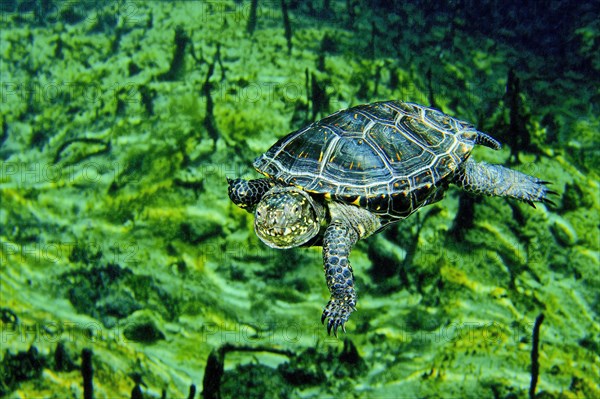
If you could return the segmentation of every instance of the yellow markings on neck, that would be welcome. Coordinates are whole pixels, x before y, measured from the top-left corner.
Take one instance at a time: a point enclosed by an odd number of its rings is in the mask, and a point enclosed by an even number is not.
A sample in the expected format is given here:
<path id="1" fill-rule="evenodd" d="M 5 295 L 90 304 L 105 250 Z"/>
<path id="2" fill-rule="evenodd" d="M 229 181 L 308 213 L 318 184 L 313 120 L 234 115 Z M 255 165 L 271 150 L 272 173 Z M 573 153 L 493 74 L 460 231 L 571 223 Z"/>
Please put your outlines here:
<path id="1" fill-rule="evenodd" d="M 366 231 L 363 225 L 362 224 L 358 224 L 357 226 L 359 231 L 359 236 L 362 237 L 363 237 Z"/>

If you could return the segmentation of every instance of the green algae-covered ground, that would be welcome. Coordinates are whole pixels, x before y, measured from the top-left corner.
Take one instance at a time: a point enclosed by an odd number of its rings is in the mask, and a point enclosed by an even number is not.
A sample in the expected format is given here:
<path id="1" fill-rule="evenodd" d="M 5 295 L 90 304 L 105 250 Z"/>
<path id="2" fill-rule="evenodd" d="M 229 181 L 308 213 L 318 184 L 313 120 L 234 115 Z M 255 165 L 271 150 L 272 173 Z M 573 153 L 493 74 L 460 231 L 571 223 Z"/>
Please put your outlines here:
<path id="1" fill-rule="evenodd" d="M 386 11 L 374 1 L 288 3 L 292 39 L 289 53 L 280 2 L 259 2 L 255 31 L 249 34 L 250 2 L 3 2 L 0 48 L 2 96 L 0 104 L 1 342 L 0 397 L 84 397 L 80 351 L 91 348 L 95 398 L 130 397 L 139 378 L 143 397 L 187 397 L 192 383 L 209 398 L 219 390 L 223 397 L 452 398 L 464 397 L 527 398 L 530 385 L 533 322 L 540 313 L 545 317 L 540 329 L 538 396 L 546 398 L 591 398 L 600 396 L 599 255 L 598 90 L 600 26 L 584 12 L 563 53 L 525 47 L 514 34 L 472 29 L 459 3 L 454 14 L 403 2 Z M 508 144 L 499 153 L 483 148 L 474 150 L 474 158 L 506 164 L 554 183 L 556 207 L 530 206 L 493 197 L 474 201 L 469 226 L 456 222 L 460 198 L 457 191 L 405 221 L 357 245 L 351 254 L 360 302 L 340 338 L 328 337 L 319 317 L 329 297 L 322 273 L 320 247 L 279 251 L 266 248 L 253 233 L 253 217 L 228 201 L 226 177 L 254 177 L 250 162 L 278 138 L 311 120 L 348 106 L 385 99 L 399 99 L 434 105 L 448 113 L 469 121 Z M 510 68 L 519 79 L 514 115 L 506 88 Z M 516 119 L 523 132 L 517 138 L 509 132 Z"/>

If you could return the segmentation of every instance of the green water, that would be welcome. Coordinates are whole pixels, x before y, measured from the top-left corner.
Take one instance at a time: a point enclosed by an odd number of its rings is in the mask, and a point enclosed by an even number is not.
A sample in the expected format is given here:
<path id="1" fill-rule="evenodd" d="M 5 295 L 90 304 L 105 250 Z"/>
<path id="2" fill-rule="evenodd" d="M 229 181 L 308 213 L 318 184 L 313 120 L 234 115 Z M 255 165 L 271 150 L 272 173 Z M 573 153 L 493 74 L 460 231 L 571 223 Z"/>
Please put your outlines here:
<path id="1" fill-rule="evenodd" d="M 85 2 L 3 1 L 0 43 L 1 100 L 0 105 L 0 313 L 1 331 L 0 396 L 11 398 L 83 397 L 82 349 L 92 349 L 94 398 L 130 398 L 137 389 L 147 398 L 185 398 L 195 384 L 197 396 L 256 398 L 528 398 L 531 380 L 532 329 L 540 313 L 538 398 L 591 398 L 599 396 L 599 189 L 598 164 L 600 29 L 593 5 L 554 1 L 552 7 L 457 3 L 400 2 L 386 7 L 375 1 L 288 2 L 288 35 L 280 2 L 260 2 L 253 31 L 250 2 Z M 469 224 L 458 219 L 460 190 L 450 189 L 445 199 L 353 247 L 352 256 L 359 306 L 338 338 L 328 336 L 319 319 L 329 296 L 323 275 L 321 247 L 278 250 L 267 248 L 253 232 L 253 216 L 229 202 L 226 177 L 257 178 L 251 162 L 283 135 L 340 109 L 390 98 L 426 104 L 471 123 L 506 144 L 500 152 L 476 147 L 473 158 L 507 165 L 553 183 L 555 206 L 525 204 L 499 198 L 476 199 Z M 506 93 L 511 68 L 519 83 Z"/>

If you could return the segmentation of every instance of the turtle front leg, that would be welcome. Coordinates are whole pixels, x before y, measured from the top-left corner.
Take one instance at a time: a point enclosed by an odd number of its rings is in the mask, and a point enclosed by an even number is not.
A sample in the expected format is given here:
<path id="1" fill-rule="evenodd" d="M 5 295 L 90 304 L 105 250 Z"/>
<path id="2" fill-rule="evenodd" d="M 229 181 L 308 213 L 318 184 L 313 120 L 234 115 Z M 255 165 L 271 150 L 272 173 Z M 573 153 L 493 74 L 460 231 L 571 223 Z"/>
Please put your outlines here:
<path id="1" fill-rule="evenodd" d="M 348 258 L 352 247 L 358 239 L 358 235 L 354 229 L 346 222 L 342 220 L 334 220 L 327 228 L 324 235 L 323 250 L 324 267 L 327 285 L 331 295 L 331 297 L 323 312 L 321 320 L 323 324 L 328 318 L 327 327 L 328 335 L 333 328 L 334 336 L 337 336 L 337 330 L 340 325 L 345 332 L 345 324 L 351 313 L 355 310 L 356 302 L 356 296 L 354 288 L 354 281 L 352 268 Z"/>
<path id="2" fill-rule="evenodd" d="M 228 186 L 228 193 L 231 201 L 241 208 L 246 210 L 251 213 L 267 191 L 268 192 L 273 187 L 273 183 L 268 179 L 264 178 L 251 180 L 235 179 L 231 179 L 227 178 Z"/>

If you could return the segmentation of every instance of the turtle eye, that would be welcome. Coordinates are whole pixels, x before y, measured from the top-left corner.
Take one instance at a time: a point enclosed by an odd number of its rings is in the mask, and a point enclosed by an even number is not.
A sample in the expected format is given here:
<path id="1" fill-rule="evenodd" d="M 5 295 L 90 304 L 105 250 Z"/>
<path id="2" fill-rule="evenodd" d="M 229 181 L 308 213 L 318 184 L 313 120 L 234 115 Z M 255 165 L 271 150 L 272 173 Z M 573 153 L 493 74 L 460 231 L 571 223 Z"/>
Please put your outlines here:
<path id="1" fill-rule="evenodd" d="M 262 217 L 262 214 L 260 210 L 257 210 L 256 212 L 256 216 L 258 217 Z"/>
<path id="2" fill-rule="evenodd" d="M 298 213 L 300 211 L 300 207 L 297 205 L 295 205 L 292 211 L 294 212 L 292 213 Z"/>

